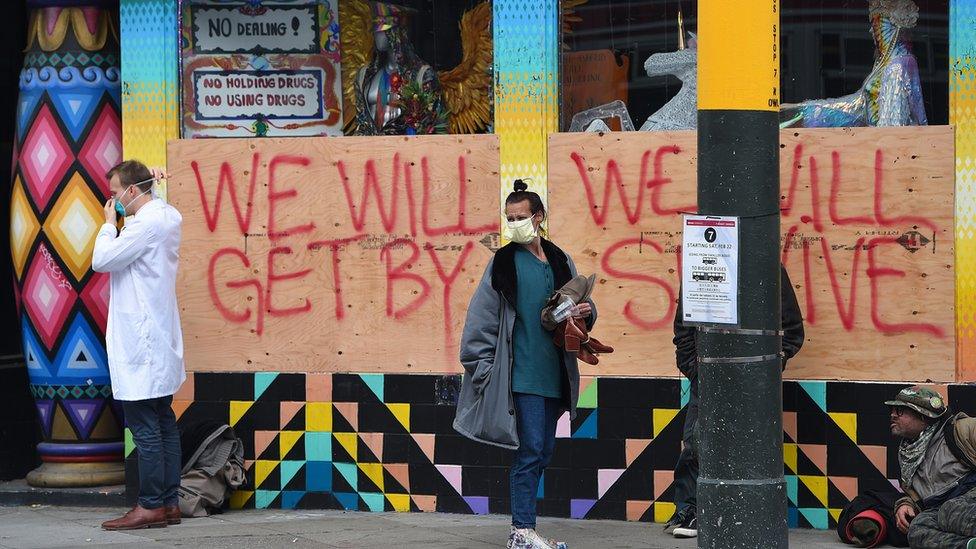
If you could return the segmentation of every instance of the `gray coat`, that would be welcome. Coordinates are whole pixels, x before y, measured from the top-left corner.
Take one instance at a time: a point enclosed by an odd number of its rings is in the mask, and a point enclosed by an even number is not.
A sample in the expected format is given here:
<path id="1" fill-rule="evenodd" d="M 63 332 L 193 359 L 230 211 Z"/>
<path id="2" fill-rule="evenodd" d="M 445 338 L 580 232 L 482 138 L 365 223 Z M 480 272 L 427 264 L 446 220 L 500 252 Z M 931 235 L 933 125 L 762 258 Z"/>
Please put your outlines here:
<path id="1" fill-rule="evenodd" d="M 464 371 L 453 427 L 459 433 L 476 441 L 516 450 L 519 445 L 511 383 L 514 355 L 512 339 L 516 314 L 514 306 L 514 245 L 510 244 L 498 251 L 489 264 L 470 302 L 460 344 L 460 358 Z M 563 407 L 575 418 L 579 389 L 579 370 L 575 353 L 564 352 L 563 357 L 564 370 Z M 561 249 L 543 239 L 543 249 L 553 269 L 557 287 L 576 276 L 576 269 L 571 259 Z M 591 327 L 596 318 L 596 306 L 588 320 Z"/>

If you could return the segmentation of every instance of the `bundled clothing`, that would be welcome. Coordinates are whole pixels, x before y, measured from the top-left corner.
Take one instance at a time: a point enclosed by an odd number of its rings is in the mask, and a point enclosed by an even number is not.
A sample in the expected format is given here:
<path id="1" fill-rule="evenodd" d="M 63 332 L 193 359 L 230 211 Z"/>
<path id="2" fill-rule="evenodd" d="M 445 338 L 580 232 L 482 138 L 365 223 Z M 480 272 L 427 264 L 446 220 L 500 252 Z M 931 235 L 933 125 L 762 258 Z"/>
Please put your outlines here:
<path id="1" fill-rule="evenodd" d="M 896 547 L 908 547 L 907 535 L 903 533 L 897 528 L 894 515 L 895 505 L 901 494 L 892 488 L 884 491 L 869 490 L 853 499 L 842 511 L 838 520 L 837 532 L 843 542 L 861 547 L 872 548 L 887 543 Z"/>
<path id="2" fill-rule="evenodd" d="M 181 445 L 183 449 L 181 478 L 179 490 L 179 505 L 182 516 L 189 517 L 198 517 L 220 512 L 229 501 L 230 496 L 245 480 L 243 452 L 243 444 L 229 425 L 213 420 L 206 420 L 183 426 L 181 437 Z"/>

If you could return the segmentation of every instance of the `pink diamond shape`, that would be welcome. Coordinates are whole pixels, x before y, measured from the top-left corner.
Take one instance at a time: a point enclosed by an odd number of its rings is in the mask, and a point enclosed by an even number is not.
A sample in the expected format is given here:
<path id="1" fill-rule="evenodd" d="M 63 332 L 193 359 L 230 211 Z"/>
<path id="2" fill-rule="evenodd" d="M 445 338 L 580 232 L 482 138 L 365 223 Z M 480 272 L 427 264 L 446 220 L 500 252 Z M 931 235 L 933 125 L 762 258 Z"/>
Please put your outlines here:
<path id="1" fill-rule="evenodd" d="M 63 136 L 49 107 L 46 103 L 40 109 L 29 131 L 18 158 L 26 182 L 32 198 L 41 210 L 45 209 L 57 186 L 72 163 L 74 158 L 68 143 Z"/>
<path id="2" fill-rule="evenodd" d="M 93 273 L 88 283 L 80 294 L 80 298 L 101 330 L 103 335 L 105 331 L 110 292 L 109 279 L 109 275 L 104 273 Z"/>
<path id="3" fill-rule="evenodd" d="M 110 195 L 109 183 L 105 176 L 107 171 L 122 161 L 121 131 L 121 124 L 113 103 L 108 102 L 103 107 L 83 146 L 78 155 L 79 160 L 89 175 L 97 184 L 106 198 Z"/>
<path id="4" fill-rule="evenodd" d="M 53 350 L 54 345 L 63 328 L 64 323 L 76 300 L 77 296 L 71 284 L 61 271 L 45 245 L 41 244 L 34 256 L 24 283 L 22 297 L 25 307 L 34 327 L 49 350 Z"/>

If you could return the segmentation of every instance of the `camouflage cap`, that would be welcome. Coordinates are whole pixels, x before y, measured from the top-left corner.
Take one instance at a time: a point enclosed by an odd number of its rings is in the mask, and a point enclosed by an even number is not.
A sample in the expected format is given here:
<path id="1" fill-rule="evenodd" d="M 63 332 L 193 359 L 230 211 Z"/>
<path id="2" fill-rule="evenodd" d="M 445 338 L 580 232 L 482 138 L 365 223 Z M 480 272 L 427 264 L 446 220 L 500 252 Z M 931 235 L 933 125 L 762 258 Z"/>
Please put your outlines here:
<path id="1" fill-rule="evenodd" d="M 941 417 L 947 410 L 944 400 L 938 393 L 930 389 L 913 386 L 904 389 L 900 391 L 894 400 L 885 401 L 885 404 L 889 406 L 899 406 L 909 408 L 927 417 L 934 418 Z"/>

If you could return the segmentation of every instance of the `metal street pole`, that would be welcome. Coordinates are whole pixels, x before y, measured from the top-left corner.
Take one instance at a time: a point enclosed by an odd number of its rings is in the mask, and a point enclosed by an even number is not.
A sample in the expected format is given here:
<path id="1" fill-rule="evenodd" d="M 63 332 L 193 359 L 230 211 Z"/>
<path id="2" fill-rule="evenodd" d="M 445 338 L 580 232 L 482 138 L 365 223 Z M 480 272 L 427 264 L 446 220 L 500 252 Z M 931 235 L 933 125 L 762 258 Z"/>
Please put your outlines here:
<path id="1" fill-rule="evenodd" d="M 779 243 L 779 0 L 698 0 L 698 205 L 700 214 L 739 216 L 738 327 L 700 328 L 697 339 L 700 401 L 699 440 L 700 476 L 698 488 L 699 547 L 710 548 L 788 548 L 787 499 L 783 470 L 781 341 Z"/>

